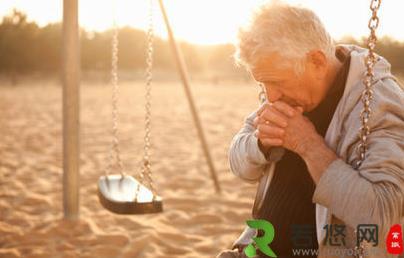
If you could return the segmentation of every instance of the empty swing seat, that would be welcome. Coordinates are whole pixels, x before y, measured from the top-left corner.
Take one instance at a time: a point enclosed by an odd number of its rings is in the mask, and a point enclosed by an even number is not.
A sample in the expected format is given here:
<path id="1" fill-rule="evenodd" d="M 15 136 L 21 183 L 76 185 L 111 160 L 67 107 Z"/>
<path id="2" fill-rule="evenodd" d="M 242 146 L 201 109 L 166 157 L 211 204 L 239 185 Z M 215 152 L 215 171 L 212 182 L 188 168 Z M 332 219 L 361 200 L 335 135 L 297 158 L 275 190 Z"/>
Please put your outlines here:
<path id="1" fill-rule="evenodd" d="M 121 214 L 142 214 L 162 212 L 163 208 L 162 205 L 162 197 L 153 195 L 153 192 L 131 176 L 115 174 L 116 175 L 101 176 L 98 182 L 98 195 L 102 206 L 114 213 Z M 136 190 L 139 186 L 139 189 L 136 196 Z"/>

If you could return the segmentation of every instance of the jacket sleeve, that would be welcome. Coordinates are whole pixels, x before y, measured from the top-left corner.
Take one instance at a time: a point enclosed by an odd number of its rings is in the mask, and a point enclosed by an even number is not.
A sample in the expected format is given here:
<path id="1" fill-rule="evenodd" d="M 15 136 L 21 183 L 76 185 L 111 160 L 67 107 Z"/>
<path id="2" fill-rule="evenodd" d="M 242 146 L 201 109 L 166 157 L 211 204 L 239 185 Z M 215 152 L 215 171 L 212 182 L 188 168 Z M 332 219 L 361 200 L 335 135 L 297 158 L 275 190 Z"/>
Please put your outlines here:
<path id="1" fill-rule="evenodd" d="M 312 200 L 328 208 L 331 213 L 356 230 L 358 224 L 377 224 L 379 232 L 379 241 L 384 241 L 391 226 L 395 224 L 400 224 L 403 216 L 404 196 L 404 102 L 403 91 L 400 89 L 393 94 L 385 94 L 390 91 L 383 83 L 379 83 L 374 86 L 386 91 L 384 95 L 375 91 L 375 105 L 372 109 L 372 115 L 370 121 L 371 131 L 368 137 L 368 149 L 364 160 L 359 168 L 355 169 L 340 158 L 332 162 L 322 175 L 316 187 Z M 357 141 L 352 147 L 351 156 L 356 154 Z M 398 87 L 390 83 L 388 87 Z M 356 132 L 353 137 L 357 137 Z"/>
<path id="2" fill-rule="evenodd" d="M 229 157 L 229 162 L 231 170 L 235 175 L 239 177 L 245 181 L 250 183 L 254 183 L 259 180 L 264 171 L 265 167 L 268 163 L 264 155 L 261 151 L 258 146 L 258 139 L 255 135 L 255 129 L 253 125 L 253 120 L 257 115 L 255 110 L 245 119 L 244 124 L 240 131 L 234 136 L 231 142 L 228 155 Z"/>

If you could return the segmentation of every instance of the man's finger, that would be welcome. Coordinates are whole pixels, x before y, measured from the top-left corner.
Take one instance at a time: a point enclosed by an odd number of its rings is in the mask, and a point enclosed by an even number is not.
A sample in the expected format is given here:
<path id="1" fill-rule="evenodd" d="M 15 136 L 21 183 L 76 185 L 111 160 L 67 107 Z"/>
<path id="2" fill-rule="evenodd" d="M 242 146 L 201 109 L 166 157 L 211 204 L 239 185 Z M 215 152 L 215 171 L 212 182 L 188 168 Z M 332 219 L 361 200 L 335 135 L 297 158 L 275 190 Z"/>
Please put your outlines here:
<path id="1" fill-rule="evenodd" d="M 287 127 L 288 124 L 287 121 L 288 118 L 280 112 L 278 111 L 274 108 L 268 108 L 263 111 L 259 118 L 259 124 L 264 123 L 268 124 L 269 123 L 273 123 L 278 126 L 283 127 Z"/>
<path id="2" fill-rule="evenodd" d="M 259 138 L 283 137 L 285 133 L 285 131 L 284 129 L 273 125 L 259 124 L 257 128 L 258 133 L 257 135 Z"/>
<path id="3" fill-rule="evenodd" d="M 253 121 L 253 125 L 256 129 L 259 123 L 260 117 L 258 116 L 256 116 Z"/>
<path id="4" fill-rule="evenodd" d="M 296 108 L 300 114 L 303 113 L 304 110 L 303 107 L 300 106 L 296 107 Z"/>
<path id="5" fill-rule="evenodd" d="M 283 142 L 283 140 L 278 138 L 263 138 L 265 139 L 260 139 L 261 143 L 265 146 L 282 146 Z"/>
<path id="6" fill-rule="evenodd" d="M 284 114 L 289 117 L 293 117 L 296 113 L 296 111 L 293 107 L 286 103 L 282 101 L 276 101 L 275 103 L 274 101 L 273 107 Z"/>
<path id="7" fill-rule="evenodd" d="M 257 111 L 257 114 L 258 116 L 261 115 L 264 110 L 272 105 L 272 103 L 264 102 L 259 108 Z"/>

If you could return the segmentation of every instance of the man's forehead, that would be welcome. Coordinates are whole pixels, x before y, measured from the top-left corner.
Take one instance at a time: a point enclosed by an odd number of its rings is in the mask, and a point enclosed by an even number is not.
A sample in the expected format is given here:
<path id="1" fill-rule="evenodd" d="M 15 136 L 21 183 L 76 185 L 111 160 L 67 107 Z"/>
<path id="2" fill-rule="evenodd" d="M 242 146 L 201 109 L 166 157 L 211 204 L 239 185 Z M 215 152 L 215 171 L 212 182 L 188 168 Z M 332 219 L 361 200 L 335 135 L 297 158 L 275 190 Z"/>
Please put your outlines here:
<path id="1" fill-rule="evenodd" d="M 271 66 L 275 63 L 280 61 L 279 59 L 279 55 L 275 53 L 271 53 L 273 54 L 267 54 L 258 56 L 254 61 L 252 65 L 252 67 L 257 68 L 261 68 L 264 66 Z"/>
<path id="2" fill-rule="evenodd" d="M 271 79 L 275 79 L 281 77 L 279 73 L 270 69 L 271 68 L 265 67 L 267 68 L 259 68 L 252 70 L 251 69 L 251 74 L 257 82 L 258 81 L 262 81 Z"/>
<path id="3" fill-rule="evenodd" d="M 282 68 L 279 56 L 278 56 L 274 54 L 272 55 L 263 56 L 257 59 L 251 67 L 250 70 L 251 73 L 256 80 L 259 80 L 260 77 L 277 77 L 281 76 L 282 72 L 283 72 L 281 68 Z"/>

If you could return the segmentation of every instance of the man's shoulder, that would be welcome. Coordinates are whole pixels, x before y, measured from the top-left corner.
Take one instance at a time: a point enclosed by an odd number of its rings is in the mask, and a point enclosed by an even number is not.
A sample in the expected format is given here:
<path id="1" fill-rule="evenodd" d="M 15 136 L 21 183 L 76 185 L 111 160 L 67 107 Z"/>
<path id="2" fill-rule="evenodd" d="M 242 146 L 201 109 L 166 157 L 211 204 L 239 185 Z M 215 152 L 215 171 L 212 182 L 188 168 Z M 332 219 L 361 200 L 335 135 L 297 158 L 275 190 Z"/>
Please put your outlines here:
<path id="1" fill-rule="evenodd" d="M 404 124 L 404 89 L 401 83 L 393 77 L 390 77 L 379 80 L 376 84 L 373 85 L 373 97 L 371 101 L 371 107 L 374 114 L 374 126 L 376 126 L 378 122 L 382 121 L 387 122 L 386 120 L 394 120 L 395 123 Z"/>
<path id="2" fill-rule="evenodd" d="M 371 114 L 368 123 L 370 134 L 368 138 L 371 148 L 379 145 L 374 143 L 384 142 L 388 145 L 391 141 L 395 142 L 402 141 L 404 134 L 404 94 L 403 87 L 392 78 L 384 78 L 372 85 L 373 97 L 370 102 L 370 106 Z M 361 100 L 361 94 L 365 87 L 363 83 L 358 82 L 353 88 L 351 94 L 346 95 L 333 119 L 332 127 L 327 135 L 327 143 L 337 150 L 338 154 L 346 160 L 348 164 L 354 164 L 357 157 L 356 150 L 360 140 L 358 136 L 362 126 L 362 122 L 361 115 L 364 108 L 364 104 Z"/>
<path id="3" fill-rule="evenodd" d="M 373 91 L 375 96 L 381 96 L 382 98 L 378 100 L 377 98 L 376 101 L 383 101 L 387 100 L 399 103 L 399 104 L 403 104 L 404 98 L 404 87 L 400 80 L 393 76 L 389 76 L 381 79 L 375 83 L 373 87 Z"/>
<path id="4" fill-rule="evenodd" d="M 372 86 L 372 98 L 370 102 L 371 115 L 369 119 L 369 124 L 371 131 L 375 129 L 380 129 L 397 130 L 393 128 L 402 128 L 404 123 L 404 90 L 402 84 L 392 76 L 388 76 L 375 82 Z M 364 108 L 364 105 L 361 98 L 365 88 L 364 84 L 362 80 L 358 80 L 351 88 L 349 92 L 345 93 L 339 104 L 335 117 L 337 124 L 341 123 L 343 128 L 342 132 L 345 134 L 350 134 L 348 138 L 352 140 L 357 138 L 357 133 L 362 125 L 361 122 L 361 114 Z"/>
<path id="5" fill-rule="evenodd" d="M 370 105 L 371 115 L 369 119 L 369 125 L 371 130 L 378 129 L 391 129 L 399 127 L 402 128 L 404 124 L 404 89 L 401 83 L 393 76 L 389 76 L 375 82 L 372 86 L 372 97 L 370 101 Z M 351 108 L 344 110 L 346 118 L 343 120 L 348 123 L 345 125 L 351 129 L 359 129 L 361 125 L 361 113 L 364 109 L 364 105 L 362 101 L 362 94 L 365 88 L 363 81 L 358 81 L 356 85 L 352 88 L 351 94 L 347 94 L 345 104 L 350 102 Z"/>

